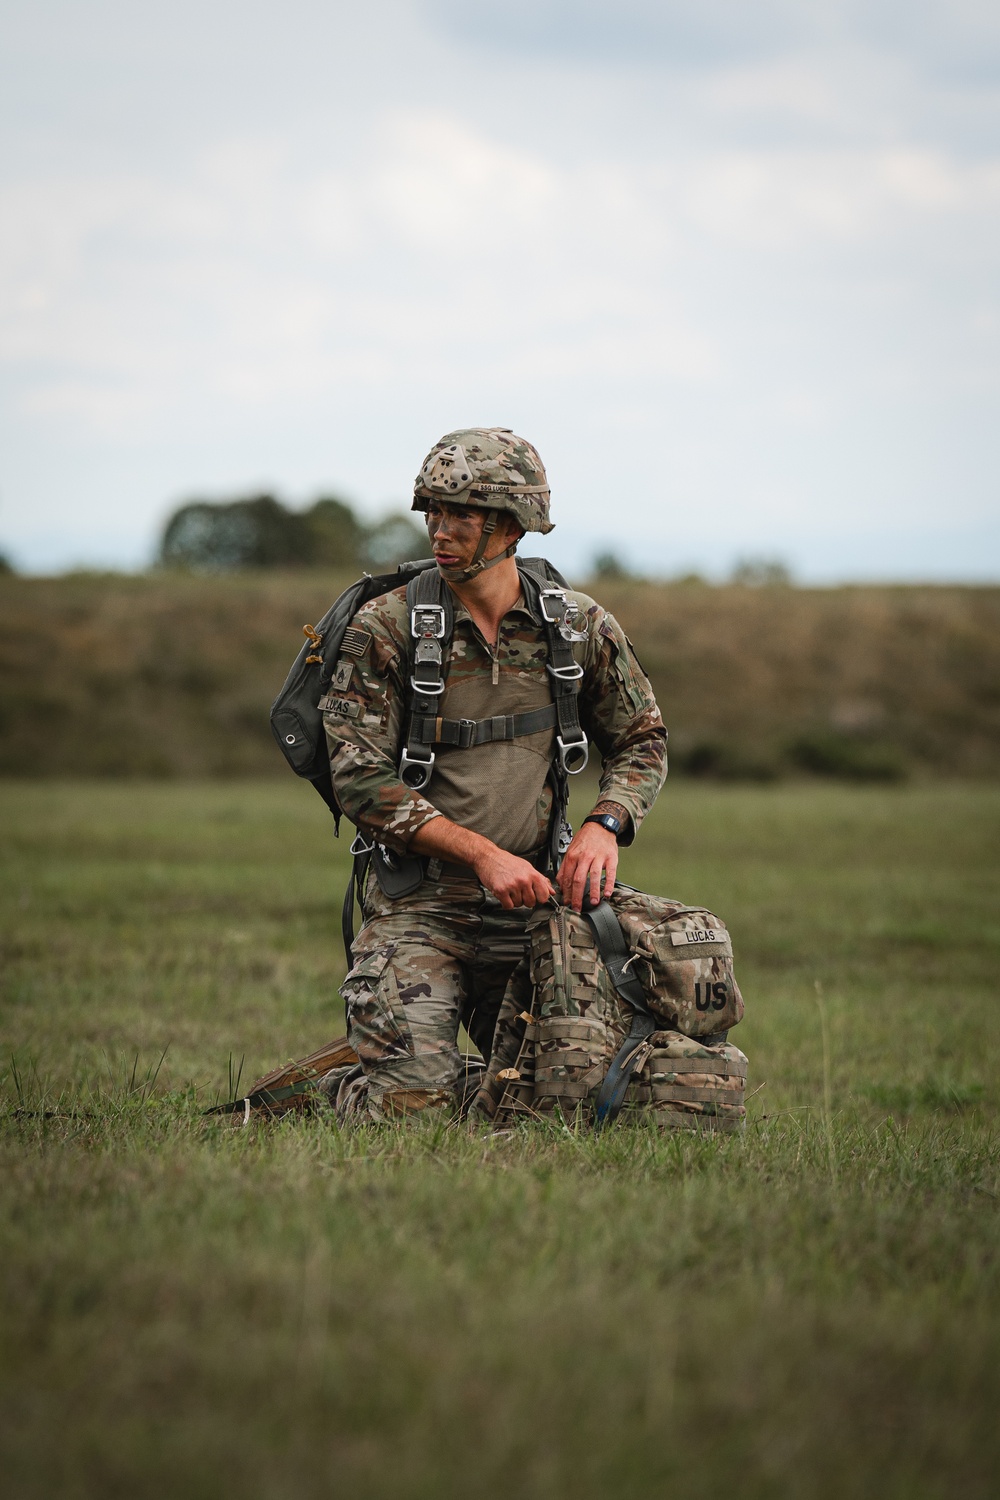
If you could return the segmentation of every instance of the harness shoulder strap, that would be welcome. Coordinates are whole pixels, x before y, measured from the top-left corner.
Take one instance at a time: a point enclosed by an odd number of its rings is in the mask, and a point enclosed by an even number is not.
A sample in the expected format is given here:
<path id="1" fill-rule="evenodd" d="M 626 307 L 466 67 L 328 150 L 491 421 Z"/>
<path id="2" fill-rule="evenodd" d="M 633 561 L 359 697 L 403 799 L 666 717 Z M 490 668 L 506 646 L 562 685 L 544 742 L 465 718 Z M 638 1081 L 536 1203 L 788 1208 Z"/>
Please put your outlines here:
<path id="1" fill-rule="evenodd" d="M 454 630 L 454 608 L 451 593 L 436 567 L 419 574 L 407 584 L 406 597 L 409 616 L 409 638 L 412 644 L 409 683 L 413 695 L 399 770 L 400 779 L 413 790 L 422 790 L 429 784 L 435 762 L 433 725 L 439 710 L 439 701 L 444 691 L 443 661 Z"/>
<path id="2" fill-rule="evenodd" d="M 572 610 L 565 587 L 547 581 L 547 573 L 540 577 L 537 569 L 524 566 L 518 559 L 518 568 L 526 600 L 532 613 L 545 630 L 548 648 L 547 670 L 557 717 L 558 770 L 564 775 L 580 774 L 588 764 L 589 750 L 587 738 L 580 724 L 577 701 L 583 670 L 573 656 L 572 643 L 584 637 L 572 629 L 570 618 Z M 541 558 L 530 562 L 545 562 Z"/>

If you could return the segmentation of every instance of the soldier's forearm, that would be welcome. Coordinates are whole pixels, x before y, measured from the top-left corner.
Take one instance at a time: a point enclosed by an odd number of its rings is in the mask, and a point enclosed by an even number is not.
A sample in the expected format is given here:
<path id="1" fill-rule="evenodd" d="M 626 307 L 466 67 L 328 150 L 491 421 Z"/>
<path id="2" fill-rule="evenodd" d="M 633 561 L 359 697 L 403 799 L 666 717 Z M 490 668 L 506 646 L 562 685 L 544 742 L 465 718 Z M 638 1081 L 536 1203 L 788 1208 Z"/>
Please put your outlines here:
<path id="1" fill-rule="evenodd" d="M 451 821 L 443 815 L 439 815 L 426 823 L 414 833 L 408 844 L 409 851 L 475 867 L 478 861 L 495 856 L 499 852 L 497 846 L 488 839 Z"/>
<path id="2" fill-rule="evenodd" d="M 531 907 L 552 897 L 553 888 L 549 880 L 527 861 L 500 848 L 487 838 L 455 824 L 442 815 L 429 821 L 414 834 L 408 844 L 411 851 L 471 867 L 481 884 L 498 898 L 504 908 Z"/>

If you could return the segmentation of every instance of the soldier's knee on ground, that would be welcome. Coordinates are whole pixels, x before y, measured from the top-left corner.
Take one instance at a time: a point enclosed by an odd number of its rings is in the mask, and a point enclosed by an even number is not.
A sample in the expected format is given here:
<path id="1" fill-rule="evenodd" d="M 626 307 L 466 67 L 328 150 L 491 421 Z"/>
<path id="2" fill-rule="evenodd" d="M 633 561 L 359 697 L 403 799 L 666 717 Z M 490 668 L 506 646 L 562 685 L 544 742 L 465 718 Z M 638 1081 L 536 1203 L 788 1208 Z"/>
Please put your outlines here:
<path id="1" fill-rule="evenodd" d="M 341 988 L 347 1011 L 349 1040 L 361 1060 L 365 1084 L 336 1104 L 340 1118 L 399 1121 L 438 1110 L 456 1111 L 461 1105 L 463 1063 L 457 1049 L 458 999 L 447 966 L 452 962 L 433 950 L 396 942 L 360 955 Z"/>

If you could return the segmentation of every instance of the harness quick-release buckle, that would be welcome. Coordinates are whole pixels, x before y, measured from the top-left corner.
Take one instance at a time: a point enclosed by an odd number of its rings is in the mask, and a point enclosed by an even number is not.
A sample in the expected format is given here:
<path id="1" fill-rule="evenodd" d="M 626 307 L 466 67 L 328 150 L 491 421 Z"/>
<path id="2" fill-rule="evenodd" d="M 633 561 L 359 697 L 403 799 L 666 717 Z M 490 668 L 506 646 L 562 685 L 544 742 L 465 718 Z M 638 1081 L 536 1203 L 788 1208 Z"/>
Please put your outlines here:
<path id="1" fill-rule="evenodd" d="M 445 689 L 441 677 L 442 655 L 441 642 L 445 634 L 446 619 L 443 605 L 416 605 L 411 612 L 411 632 L 417 642 L 414 653 L 414 670 L 409 682 L 414 692 L 427 696 L 440 696 Z M 420 676 L 421 668 L 429 664 L 433 669 L 433 675 L 429 680 Z"/>
<path id="2" fill-rule="evenodd" d="M 411 635 L 417 639 L 431 637 L 440 640 L 445 637 L 446 623 L 445 610 L 442 605 L 425 604 L 414 606 L 411 611 Z"/>
<path id="3" fill-rule="evenodd" d="M 422 790 L 430 783 L 436 758 L 435 753 L 431 750 L 427 758 L 411 755 L 405 746 L 402 751 L 399 767 L 399 779 L 411 790 Z"/>
<path id="4" fill-rule="evenodd" d="M 356 856 L 371 853 L 374 848 L 374 839 L 370 842 L 365 842 L 365 835 L 359 828 L 350 847 L 349 852 L 351 855 Z"/>
<path id="5" fill-rule="evenodd" d="M 568 775 L 578 774 L 586 768 L 589 758 L 589 742 L 584 734 L 580 740 L 566 743 L 557 732 L 556 741 L 559 753 L 560 768 Z M 573 763 L 578 757 L 580 763 Z"/>
<path id="6" fill-rule="evenodd" d="M 559 625 L 565 617 L 568 602 L 565 591 L 560 588 L 551 587 L 539 590 L 539 603 L 543 616 L 550 624 Z M 546 604 L 547 598 L 553 598 L 559 601 L 559 608 L 556 614 L 550 614 Z"/>
<path id="7" fill-rule="evenodd" d="M 582 616 L 582 611 L 571 603 L 564 590 L 555 587 L 539 590 L 539 600 L 541 611 L 547 623 L 556 627 L 563 640 L 572 643 L 587 640 L 587 630 L 575 630 L 569 621 L 572 613 Z M 557 613 L 550 614 L 545 602 L 548 598 L 557 599 L 560 606 Z"/>

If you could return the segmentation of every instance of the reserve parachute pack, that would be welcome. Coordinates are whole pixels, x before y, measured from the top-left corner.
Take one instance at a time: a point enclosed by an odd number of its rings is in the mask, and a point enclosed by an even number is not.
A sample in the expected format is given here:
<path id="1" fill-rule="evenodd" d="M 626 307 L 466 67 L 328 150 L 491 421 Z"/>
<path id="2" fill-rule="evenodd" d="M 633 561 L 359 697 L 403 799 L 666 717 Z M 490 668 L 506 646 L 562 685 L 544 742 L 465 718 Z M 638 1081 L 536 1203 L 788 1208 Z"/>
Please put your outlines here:
<path id="1" fill-rule="evenodd" d="M 651 1110 L 662 1127 L 730 1131 L 743 1128 L 747 1057 L 728 1041 L 728 1033 L 744 1015 L 744 1002 L 734 975 L 731 938 L 724 924 L 708 910 L 616 885 L 611 898 L 581 915 L 562 905 L 539 907 L 528 921 L 529 954 L 512 980 L 498 1020 L 497 1036 L 480 1099 L 480 1110 L 499 1124 L 519 1115 L 581 1114 L 600 1129 L 619 1115 Z"/>

